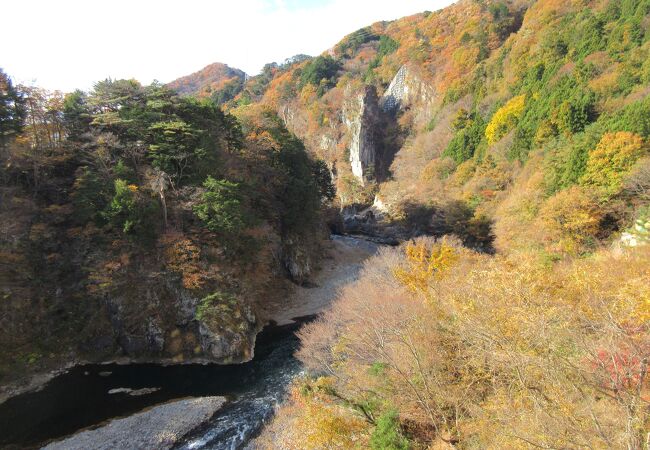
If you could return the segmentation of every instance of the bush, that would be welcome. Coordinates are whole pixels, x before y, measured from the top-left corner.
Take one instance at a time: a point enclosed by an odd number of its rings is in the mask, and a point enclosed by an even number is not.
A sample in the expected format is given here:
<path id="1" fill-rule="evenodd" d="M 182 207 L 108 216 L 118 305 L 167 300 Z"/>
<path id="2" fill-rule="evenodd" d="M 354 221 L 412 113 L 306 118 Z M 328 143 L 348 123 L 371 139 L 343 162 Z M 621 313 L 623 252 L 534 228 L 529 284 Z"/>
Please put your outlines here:
<path id="1" fill-rule="evenodd" d="M 138 207 L 136 199 L 137 186 L 132 184 L 128 184 L 126 180 L 119 179 L 114 180 L 114 195 L 110 203 L 104 213 L 105 218 L 119 228 L 126 234 L 133 232 L 135 227 L 140 224 L 140 210 Z"/>
<path id="2" fill-rule="evenodd" d="M 388 410 L 379 417 L 377 424 L 370 438 L 370 447 L 374 450 L 407 450 L 411 448 L 408 440 L 402 433 L 399 422 L 397 411 L 393 410 Z"/>

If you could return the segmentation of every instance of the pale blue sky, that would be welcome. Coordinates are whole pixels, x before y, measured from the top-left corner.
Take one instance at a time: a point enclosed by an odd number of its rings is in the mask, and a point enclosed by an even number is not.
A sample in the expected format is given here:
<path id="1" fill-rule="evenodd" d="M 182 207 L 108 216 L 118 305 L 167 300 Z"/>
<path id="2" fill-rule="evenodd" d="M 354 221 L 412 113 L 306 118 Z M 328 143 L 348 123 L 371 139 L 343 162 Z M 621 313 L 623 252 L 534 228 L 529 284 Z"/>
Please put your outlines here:
<path id="1" fill-rule="evenodd" d="M 166 82 L 198 70 L 213 62 L 222 62 L 255 75 L 266 62 L 279 61 L 299 53 L 316 55 L 331 47 L 348 33 L 379 20 L 390 20 L 426 10 L 436 10 L 450 4 L 452 0 L 178 0 L 112 0 L 103 2 L 83 0 L 10 0 L 3 3 L 3 44 L 0 48 L 0 66 L 18 82 L 67 91 L 77 88 L 88 89 L 94 82 L 106 78 L 135 78 L 146 84 L 156 79 Z"/>

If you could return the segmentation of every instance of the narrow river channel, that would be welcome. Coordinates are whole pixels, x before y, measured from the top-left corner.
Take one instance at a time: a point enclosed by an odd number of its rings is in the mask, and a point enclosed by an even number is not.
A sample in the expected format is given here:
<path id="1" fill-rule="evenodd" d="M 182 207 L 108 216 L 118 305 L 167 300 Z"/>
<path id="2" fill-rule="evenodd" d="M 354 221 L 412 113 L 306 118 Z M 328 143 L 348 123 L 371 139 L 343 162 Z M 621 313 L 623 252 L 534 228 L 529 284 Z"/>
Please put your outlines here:
<path id="1" fill-rule="evenodd" d="M 188 435 L 175 447 L 182 449 L 241 449 L 259 432 L 265 421 L 271 418 L 278 403 L 282 401 L 290 382 L 301 370 L 301 363 L 293 356 L 300 343 L 295 333 L 302 323 L 311 319 L 331 302 L 342 285 L 356 278 L 364 260 L 377 251 L 377 245 L 358 238 L 335 236 L 332 241 L 333 250 L 314 279 L 314 286 L 308 288 L 298 287 L 277 319 L 281 326 L 268 326 L 258 335 L 254 359 L 248 363 L 228 365 L 203 365 L 195 364 L 168 366 L 152 364 L 135 364 L 127 365 L 107 364 L 78 366 L 48 382 L 41 390 L 16 396 L 0 404 L 0 448 L 13 450 L 37 448 L 86 428 L 95 427 L 115 418 L 128 416 L 149 407 L 184 397 L 223 396 L 229 401 L 205 424 Z"/>

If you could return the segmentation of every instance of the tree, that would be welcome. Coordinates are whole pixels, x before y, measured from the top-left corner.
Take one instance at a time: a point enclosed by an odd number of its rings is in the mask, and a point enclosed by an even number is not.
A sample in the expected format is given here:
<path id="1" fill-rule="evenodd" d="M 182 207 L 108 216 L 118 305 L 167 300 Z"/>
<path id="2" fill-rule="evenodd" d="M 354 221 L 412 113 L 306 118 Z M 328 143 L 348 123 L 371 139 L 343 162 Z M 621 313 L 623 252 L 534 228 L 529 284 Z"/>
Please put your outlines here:
<path id="1" fill-rule="evenodd" d="M 150 186 L 153 192 L 156 192 L 159 196 L 163 210 L 163 225 L 166 230 L 168 223 L 167 211 L 166 192 L 171 185 L 173 188 L 173 184 L 168 174 L 161 170 L 153 170 L 150 176 Z"/>
<path id="2" fill-rule="evenodd" d="M 516 126 L 519 119 L 523 114 L 524 110 L 526 97 L 522 94 L 511 99 L 493 115 L 485 130 L 485 135 L 489 144 L 495 143 Z"/>
<path id="3" fill-rule="evenodd" d="M 548 241 L 560 251 L 572 254 L 579 254 L 593 247 L 596 242 L 603 214 L 601 209 L 591 194 L 580 187 L 575 186 L 561 191 L 548 199 L 539 212 L 539 218 L 549 234 Z"/>
<path id="4" fill-rule="evenodd" d="M 583 131 L 586 125 L 592 120 L 593 114 L 593 108 L 591 95 L 575 101 L 563 101 L 555 114 L 555 123 L 560 131 L 568 135 Z"/>
<path id="5" fill-rule="evenodd" d="M 5 146 L 9 139 L 21 131 L 24 124 L 26 113 L 24 105 L 24 97 L 22 93 L 14 87 L 11 79 L 0 67 L 0 150 Z"/>
<path id="6" fill-rule="evenodd" d="M 217 180 L 209 176 L 203 184 L 205 190 L 202 196 L 202 201 L 194 207 L 194 211 L 198 218 L 202 220 L 206 227 L 211 231 L 225 235 L 237 235 L 244 229 L 245 223 L 242 212 L 241 197 L 238 184 L 225 180 Z"/>
<path id="7" fill-rule="evenodd" d="M 25 130 L 30 142 L 30 146 L 33 150 L 35 157 L 48 155 L 60 149 L 62 143 L 65 138 L 64 117 L 64 98 L 62 93 L 58 91 L 50 92 L 40 88 L 23 86 L 22 89 L 25 94 L 26 119 Z"/>
<path id="8" fill-rule="evenodd" d="M 341 64 L 330 56 L 319 56 L 308 63 L 301 73 L 300 86 L 302 87 L 308 84 L 318 87 L 324 82 L 328 87 L 334 85 L 336 75 L 341 66 Z"/>
<path id="9" fill-rule="evenodd" d="M 622 189 L 624 177 L 641 157 L 649 154 L 650 146 L 643 137 L 629 132 L 605 133 L 597 146 L 589 154 L 585 173 L 581 179 L 582 184 L 599 188 L 607 196 L 615 195 Z"/>
<path id="10" fill-rule="evenodd" d="M 332 180 L 331 172 L 323 160 L 314 160 L 312 170 L 317 184 L 318 186 L 321 198 L 326 201 L 332 201 L 336 195 L 336 190 Z"/>
<path id="11" fill-rule="evenodd" d="M 182 183 L 184 177 L 189 166 L 193 163 L 196 158 L 197 153 L 201 151 L 199 147 L 199 135 L 200 131 L 195 129 L 189 124 L 181 120 L 156 122 L 148 128 L 151 138 L 148 155 L 154 167 L 167 173 L 171 174 L 178 184 Z"/>
<path id="12" fill-rule="evenodd" d="M 66 95 L 63 104 L 63 122 L 69 139 L 75 141 L 79 139 L 83 133 L 87 132 L 92 119 L 89 111 L 87 94 L 79 90 L 77 90 Z"/>

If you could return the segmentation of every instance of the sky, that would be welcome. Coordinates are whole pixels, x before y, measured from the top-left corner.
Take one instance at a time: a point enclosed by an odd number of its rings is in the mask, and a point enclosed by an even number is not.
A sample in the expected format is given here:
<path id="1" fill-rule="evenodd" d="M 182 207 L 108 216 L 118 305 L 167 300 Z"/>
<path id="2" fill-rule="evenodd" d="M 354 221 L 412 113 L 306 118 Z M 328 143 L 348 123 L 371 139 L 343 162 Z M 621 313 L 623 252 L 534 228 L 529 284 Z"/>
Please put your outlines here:
<path id="1" fill-rule="evenodd" d="M 155 80 L 167 82 L 196 71 L 213 62 L 221 62 L 243 70 L 252 75 L 257 74 L 265 63 L 282 60 L 297 54 L 317 55 L 332 47 L 347 34 L 379 20 L 391 20 L 427 10 L 434 11 L 451 4 L 451 0 L 156 0 L 4 0 L 2 6 L 2 28 L 3 42 L 0 46 L 0 66 L 15 82 L 68 92 L 77 88 L 89 90 L 94 82 L 108 78 L 134 78 L 145 84 Z"/>

